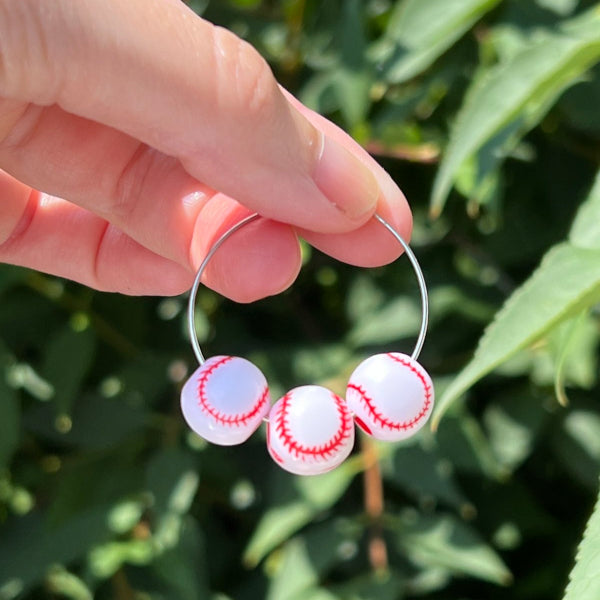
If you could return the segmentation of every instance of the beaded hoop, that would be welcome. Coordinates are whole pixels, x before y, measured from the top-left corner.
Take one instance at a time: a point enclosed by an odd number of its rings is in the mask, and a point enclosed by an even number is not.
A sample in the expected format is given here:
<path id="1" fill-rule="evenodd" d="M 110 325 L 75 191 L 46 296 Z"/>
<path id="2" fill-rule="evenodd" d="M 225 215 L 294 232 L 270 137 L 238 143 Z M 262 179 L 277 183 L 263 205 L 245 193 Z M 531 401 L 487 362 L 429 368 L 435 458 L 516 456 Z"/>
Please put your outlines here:
<path id="1" fill-rule="evenodd" d="M 295 474 L 307 475 L 324 473 L 338 466 L 351 452 L 354 442 L 354 423 L 369 435 L 380 440 L 395 441 L 412 436 L 425 424 L 433 409 L 434 395 L 432 382 L 427 372 L 417 361 L 425 340 L 428 322 L 428 299 L 427 288 L 421 268 L 409 245 L 394 228 L 378 214 L 373 215 L 401 245 L 414 270 L 419 286 L 422 309 L 421 325 L 412 355 L 393 352 L 374 355 L 361 362 L 351 375 L 347 387 L 345 400 L 323 387 L 314 385 L 301 386 L 290 391 L 271 406 L 269 390 L 266 378 L 256 366 L 244 358 L 228 356 L 217 356 L 205 359 L 195 331 L 195 303 L 202 276 L 209 262 L 224 242 L 237 231 L 261 216 L 255 213 L 241 220 L 221 235 L 208 251 L 198 270 L 190 293 L 188 307 L 188 327 L 193 351 L 200 365 L 184 385 L 181 394 L 181 407 L 184 418 L 193 431 L 208 441 L 219 445 L 235 445 L 246 441 L 258 428 L 263 420 L 267 422 L 267 447 L 272 458 L 283 468 Z"/>

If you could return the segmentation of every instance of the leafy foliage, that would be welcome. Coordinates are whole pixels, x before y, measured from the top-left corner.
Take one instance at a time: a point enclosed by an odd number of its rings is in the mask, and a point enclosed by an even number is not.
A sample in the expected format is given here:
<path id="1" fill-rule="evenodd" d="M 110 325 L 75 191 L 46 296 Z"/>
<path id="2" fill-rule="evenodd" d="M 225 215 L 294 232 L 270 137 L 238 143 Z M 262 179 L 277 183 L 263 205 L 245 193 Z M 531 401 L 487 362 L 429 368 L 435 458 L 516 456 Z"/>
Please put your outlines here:
<path id="1" fill-rule="evenodd" d="M 600 3 L 588 0 L 231 0 L 190 2 L 199 13 L 249 39 L 270 62 L 280 82 L 312 107 L 338 122 L 378 158 L 401 185 L 414 209 L 413 243 L 431 290 L 431 325 L 422 360 L 433 375 L 438 398 L 435 434 L 428 430 L 401 445 L 380 444 L 361 438 L 351 459 L 335 472 L 315 478 L 297 478 L 282 472 L 267 456 L 262 431 L 241 448 L 212 447 L 187 431 L 179 412 L 178 392 L 195 362 L 185 334 L 185 298 L 129 298 L 93 292 L 68 282 L 5 265 L 0 265 L 0 599 L 272 600 L 561 599 L 586 520 L 597 495 L 600 460 L 598 345 L 600 334 Z M 306 261 L 297 283 L 282 296 L 239 307 L 204 289 L 199 296 L 198 331 L 207 352 L 246 355 L 265 371 L 275 395 L 294 385 L 319 381 L 342 393 L 348 374 L 364 356 L 386 348 L 409 352 L 418 328 L 419 301 L 413 275 L 403 262 L 369 271 L 341 265 L 306 247 Z M 596 503 L 565 598 L 595 598 L 600 507 Z"/>
<path id="2" fill-rule="evenodd" d="M 600 220 L 599 204 L 597 199 L 600 175 L 588 201 L 583 204 L 576 218 L 569 242 L 556 245 L 548 251 L 535 273 L 517 290 L 510 297 L 482 338 L 474 358 L 445 391 L 438 408 L 436 424 L 449 403 L 481 377 L 523 348 L 537 341 L 544 335 L 556 329 L 561 322 L 584 311 L 589 311 L 600 299 L 600 236 L 594 237 L 594 230 Z"/>
<path id="3" fill-rule="evenodd" d="M 471 193 L 474 199 L 481 201 L 489 194 L 490 178 L 494 181 L 498 163 L 502 156 L 511 151 L 522 135 L 539 122 L 566 87 L 571 86 L 600 56 L 600 15 L 595 8 L 570 22 L 563 23 L 557 30 L 539 33 L 532 42 L 524 42 L 522 48 L 514 52 L 511 58 L 480 74 L 467 92 L 434 183 L 431 207 L 436 215 L 442 208 L 451 181 L 466 161 L 475 162 Z"/>

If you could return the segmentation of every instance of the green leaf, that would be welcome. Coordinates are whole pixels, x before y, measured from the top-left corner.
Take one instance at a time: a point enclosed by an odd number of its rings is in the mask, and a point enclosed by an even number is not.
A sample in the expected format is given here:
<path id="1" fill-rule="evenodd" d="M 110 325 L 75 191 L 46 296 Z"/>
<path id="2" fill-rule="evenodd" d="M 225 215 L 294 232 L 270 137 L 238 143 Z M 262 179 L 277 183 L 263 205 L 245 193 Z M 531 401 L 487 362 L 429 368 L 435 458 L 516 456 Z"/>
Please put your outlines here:
<path id="1" fill-rule="evenodd" d="M 51 399 L 54 395 L 54 387 L 44 379 L 27 363 L 14 363 L 7 368 L 6 375 L 6 380 L 9 385 L 15 389 L 21 389 L 25 390 L 35 398 L 41 401 L 45 402 Z"/>
<path id="2" fill-rule="evenodd" d="M 465 505 L 467 501 L 464 495 L 458 486 L 453 476 L 453 466 L 449 461 L 441 459 L 433 452 L 427 452 L 418 445 L 407 446 L 396 445 L 392 458 L 383 462 L 383 472 L 386 479 L 401 487 L 409 494 L 421 502 L 427 499 L 434 499 L 458 508 Z"/>
<path id="3" fill-rule="evenodd" d="M 243 562 L 250 567 L 254 567 L 272 550 L 308 523 L 314 518 L 315 512 L 310 505 L 302 501 L 298 501 L 270 508 L 264 513 L 257 526 L 243 555 Z"/>
<path id="4" fill-rule="evenodd" d="M 3 531 L 0 549 L 0 590 L 8 583 L 18 583 L 21 589 L 25 590 L 39 582 L 45 577 L 47 570 L 51 565 L 59 563 L 65 564 L 83 557 L 94 544 L 104 541 L 108 535 L 106 523 L 107 508 L 99 507 L 73 515 L 65 522 L 52 528 L 39 513 L 33 513 L 14 521 Z"/>
<path id="5" fill-rule="evenodd" d="M 329 571 L 342 561 L 350 559 L 359 552 L 359 543 L 366 524 L 355 519 L 340 518 L 331 514 L 331 517 L 308 527 L 306 531 L 301 534 L 313 567 L 323 580 Z"/>
<path id="6" fill-rule="evenodd" d="M 157 452 L 148 462 L 146 476 L 148 489 L 153 495 L 155 509 L 160 513 L 171 511 L 184 515 L 189 509 L 198 484 L 198 477 L 192 456 L 188 453 L 178 448 L 169 448 Z"/>
<path id="7" fill-rule="evenodd" d="M 576 563 L 570 575 L 570 579 L 563 600 L 597 600 L 600 596 L 600 555 L 600 493 L 594 509 L 587 524 L 585 532 L 577 553 Z"/>
<path id="8" fill-rule="evenodd" d="M 557 458 L 564 466 L 566 470 L 574 479 L 590 489 L 595 491 L 600 470 L 600 415 L 591 410 L 572 410 L 565 417 L 561 431 L 553 437 L 552 442 L 554 452 Z"/>
<path id="9" fill-rule="evenodd" d="M 154 557 L 154 549 L 151 540 L 147 539 L 130 539 L 123 541 L 111 541 L 93 548 L 89 554 L 88 561 L 90 569 L 94 576 L 101 579 L 105 579 L 112 576 L 117 571 L 125 564 L 130 564 L 143 566 L 149 564 Z"/>
<path id="10" fill-rule="evenodd" d="M 46 517 L 49 523 L 56 526 L 68 520 L 73 515 L 95 506 L 108 506 L 106 518 L 107 528 L 114 534 L 119 527 L 125 526 L 126 518 L 122 511 L 124 498 L 138 498 L 143 508 L 148 507 L 148 497 L 139 497 L 139 491 L 142 487 L 142 477 L 139 468 L 139 455 L 120 446 L 110 453 L 102 453 L 92 452 L 88 454 L 80 453 L 76 462 L 62 464 L 55 481 L 52 498 Z M 105 476 L 110 472 L 110 477 Z"/>
<path id="11" fill-rule="evenodd" d="M 58 413 L 67 415 L 71 413 L 72 406 L 80 390 L 81 385 L 90 367 L 93 357 L 95 345 L 95 337 L 92 329 L 88 327 L 82 331 L 76 331 L 69 325 L 49 342 L 46 348 L 46 354 L 42 374 L 54 387 L 54 393 L 53 400 Z"/>
<path id="12" fill-rule="evenodd" d="M 183 521 L 183 525 L 179 542 L 175 547 L 166 551 L 155 560 L 152 566 L 153 571 L 175 592 L 174 597 L 180 600 L 194 600 L 209 597 L 207 561 L 205 544 L 203 536 L 195 520 L 187 516 Z"/>
<path id="13" fill-rule="evenodd" d="M 132 530 L 140 521 L 147 504 L 140 499 L 125 499 L 114 505 L 109 514 L 107 522 L 111 530 L 118 534 L 125 534 Z"/>
<path id="14" fill-rule="evenodd" d="M 577 6 L 580 0 L 536 0 L 537 4 L 542 7 L 549 10 L 553 11 L 559 15 L 563 16 L 571 14 Z"/>
<path id="15" fill-rule="evenodd" d="M 281 562 L 272 580 L 267 596 L 267 600 L 295 600 L 299 594 L 316 585 L 318 581 L 318 575 L 311 561 L 305 544 L 302 539 L 297 538 L 287 543 L 282 551 Z"/>
<path id="16" fill-rule="evenodd" d="M 476 153 L 469 156 L 457 170 L 454 179 L 455 187 L 461 194 L 469 199 L 467 207 L 469 214 L 476 215 L 481 205 L 488 205 L 488 214 L 492 212 L 494 205 L 498 200 L 501 190 L 501 180 L 499 166 L 509 153 L 513 151 L 519 140 L 521 133 L 520 123 L 515 121 L 510 123 L 487 141 Z"/>
<path id="17" fill-rule="evenodd" d="M 419 516 L 398 528 L 397 542 L 406 555 L 417 565 L 442 568 L 454 574 L 467 575 L 507 586 L 512 581 L 512 577 L 509 571 L 495 551 L 480 538 L 477 533 L 464 523 L 449 515 L 440 516 Z"/>
<path id="18" fill-rule="evenodd" d="M 443 160 L 434 182 L 431 204 L 432 213 L 438 215 L 442 210 L 455 177 L 465 161 L 474 155 L 490 140 L 506 127 L 518 127 L 521 135 L 537 124 L 546 111 L 566 88 L 577 80 L 600 57 L 600 11 L 591 10 L 557 31 L 542 34 L 530 45 L 519 52 L 510 60 L 493 68 L 484 77 L 479 77 L 468 91 L 462 107 L 457 116 Z"/>
<path id="19" fill-rule="evenodd" d="M 600 463 L 600 415 L 590 411 L 573 411 L 565 418 L 565 429 L 569 434 L 586 452 L 590 457 L 598 463 Z"/>
<path id="20" fill-rule="evenodd" d="M 175 547 L 180 541 L 185 516 L 189 512 L 199 484 L 199 476 L 193 462 L 191 455 L 177 448 L 171 448 L 158 452 L 149 462 L 147 468 L 147 480 L 148 490 L 152 493 L 154 501 L 154 508 L 157 515 L 154 538 L 158 551 Z"/>
<path id="21" fill-rule="evenodd" d="M 386 79 L 392 83 L 400 83 L 417 75 L 426 69 L 485 14 L 497 5 L 500 0 L 429 0 L 425 3 L 421 0 L 406 0 L 402 2 L 397 2 L 391 16 L 383 43 L 376 53 L 385 61 L 384 70 Z"/>
<path id="22" fill-rule="evenodd" d="M 362 315 L 349 333 L 348 340 L 352 346 L 361 346 L 373 344 L 382 344 L 415 335 L 418 331 L 421 317 L 420 309 L 414 301 L 405 297 L 401 297 L 393 299 L 380 308 Z"/>
<path id="23" fill-rule="evenodd" d="M 454 401 L 474 383 L 517 352 L 537 340 L 563 320 L 578 313 L 581 309 L 594 303 L 600 299 L 600 251 L 573 247 L 568 244 L 561 244 L 551 249 L 544 258 L 540 266 L 526 282 L 510 297 L 483 335 L 473 358 L 450 385 L 440 399 L 431 425 L 436 428 L 443 414 Z"/>
<path id="24" fill-rule="evenodd" d="M 365 48 L 366 42 L 363 28 L 362 7 L 362 2 L 355 0 L 347 0 L 343 5 L 343 13 L 340 25 L 339 37 L 341 45 L 340 62 L 333 75 L 333 89 L 337 97 L 341 111 L 348 125 L 352 127 L 364 121 L 370 105 L 369 91 L 372 83 L 372 77 L 369 65 L 365 59 Z"/>
<path id="25" fill-rule="evenodd" d="M 569 240 L 573 245 L 584 248 L 596 249 L 600 249 L 600 171 L 598 171 L 594 184 L 586 200 L 581 206 L 578 211 L 569 235 Z"/>
<path id="26" fill-rule="evenodd" d="M 589 75 L 586 73 L 585 80 L 569 89 L 561 98 L 558 107 L 566 126 L 588 135 L 598 136 L 600 133 L 600 114 L 596 107 L 600 104 L 600 65 L 597 64 L 591 71 Z"/>
<path id="27" fill-rule="evenodd" d="M 406 580 L 404 576 L 392 572 L 383 574 L 373 573 L 358 576 L 333 586 L 332 589 L 341 600 L 398 600 L 404 598 L 403 591 L 406 586 Z M 309 598 L 305 600 L 313 600 Z"/>
<path id="28" fill-rule="evenodd" d="M 567 384 L 572 384 L 589 389 L 595 382 L 597 378 L 597 365 L 598 361 L 597 350 L 599 335 L 594 318 L 589 316 L 589 309 L 584 309 L 578 316 L 566 321 L 555 329 L 549 337 L 550 346 L 554 346 L 555 358 L 553 362 L 553 378 L 555 394 L 560 404 L 565 407 L 568 403 L 568 397 L 565 389 Z"/>
<path id="29" fill-rule="evenodd" d="M 501 403 L 494 403 L 487 407 L 483 416 L 488 434 L 490 445 L 501 466 L 509 472 L 513 472 L 521 463 L 525 461 L 533 450 L 537 435 L 543 424 L 547 413 L 537 403 L 528 402 L 521 394 L 505 400 Z"/>
<path id="30" fill-rule="evenodd" d="M 437 433 L 435 437 L 439 453 L 448 459 L 458 471 L 475 474 L 482 474 L 491 479 L 499 477 L 503 471 L 490 446 L 488 436 L 484 433 L 479 419 L 470 414 L 464 405 L 456 406 L 447 416 L 444 425 Z"/>
<path id="31" fill-rule="evenodd" d="M 379 345 L 396 341 L 408 337 L 417 336 L 421 319 L 421 311 L 418 300 L 402 296 L 390 298 L 388 302 L 382 303 L 378 306 L 365 307 L 360 313 L 353 307 L 355 324 L 348 334 L 348 344 L 359 347 L 367 345 Z M 493 315 L 493 311 L 490 306 L 463 293 L 457 288 L 453 286 L 438 286 L 431 289 L 429 293 L 430 317 L 430 325 L 434 325 L 449 314 L 455 313 L 474 321 L 487 322 Z"/>
<path id="32" fill-rule="evenodd" d="M 89 588 L 82 580 L 72 573 L 68 571 L 61 566 L 55 565 L 49 571 L 46 580 L 46 584 L 51 592 L 69 600 L 93 600 L 93 593 Z"/>
<path id="33" fill-rule="evenodd" d="M 343 600 L 343 598 L 339 596 L 335 595 L 330 591 L 321 587 L 317 588 L 313 588 L 303 589 L 298 595 L 294 596 L 293 600 Z"/>
<path id="34" fill-rule="evenodd" d="M 326 589 L 318 586 L 320 582 L 327 581 L 330 570 L 340 564 L 353 558 L 359 551 L 359 541 L 364 533 L 364 524 L 352 519 L 326 519 L 308 528 L 305 532 L 286 543 L 281 550 L 273 553 L 268 562 L 267 572 L 273 572 L 268 598 L 272 600 L 337 600 L 364 597 L 358 594 L 358 588 L 365 593 L 368 583 L 374 598 L 383 599 L 382 594 L 390 579 L 385 576 L 360 582 L 352 580 L 347 589 L 342 593 L 337 589 Z M 374 584 L 379 584 L 376 590 Z"/>
<path id="35" fill-rule="evenodd" d="M 306 50 L 307 54 L 306 59 L 315 70 L 312 76 L 308 78 L 300 94 L 302 102 L 318 112 L 327 113 L 339 110 L 343 117 L 347 128 L 352 129 L 365 122 L 371 103 L 370 93 L 373 82 L 373 67 L 366 57 L 366 47 L 364 2 L 357 0 L 349 0 L 337 6 L 333 3 L 328 3 L 320 10 L 322 19 L 324 11 L 329 13 L 331 31 L 321 39 L 312 38 Z M 329 43 L 323 44 L 326 39 Z"/>
<path id="36" fill-rule="evenodd" d="M 306 477 L 298 477 L 295 479 L 296 487 L 299 491 L 303 499 L 311 505 L 315 510 L 323 510 L 331 508 L 340 498 L 345 492 L 353 478 L 360 470 L 359 462 L 356 460 L 348 460 L 339 467 L 332 471 L 321 475 Z"/>
<path id="37" fill-rule="evenodd" d="M 348 460 L 335 470 L 323 475 L 311 477 L 300 477 L 296 478 L 297 495 L 276 499 L 270 507 L 265 511 L 256 528 L 244 553 L 243 562 L 249 566 L 255 566 L 271 551 L 303 527 L 312 521 L 318 513 L 333 506 L 344 493 L 358 471 L 357 461 Z"/>

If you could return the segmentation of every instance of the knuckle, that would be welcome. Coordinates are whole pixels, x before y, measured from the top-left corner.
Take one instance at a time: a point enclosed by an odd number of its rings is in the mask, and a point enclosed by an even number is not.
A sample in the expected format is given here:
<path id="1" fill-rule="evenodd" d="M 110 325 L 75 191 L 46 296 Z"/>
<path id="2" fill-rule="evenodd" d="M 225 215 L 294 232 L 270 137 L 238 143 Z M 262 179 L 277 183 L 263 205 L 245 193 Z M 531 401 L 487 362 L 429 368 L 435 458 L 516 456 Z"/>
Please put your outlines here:
<path id="1" fill-rule="evenodd" d="M 109 222 L 107 221 L 100 232 L 96 244 L 96 248 L 92 258 L 91 273 L 91 278 L 96 289 L 102 289 L 102 291 L 113 291 L 107 289 L 105 286 L 102 270 L 103 264 L 103 254 L 112 228 Z"/>
<path id="2" fill-rule="evenodd" d="M 35 190 L 31 190 L 27 199 L 20 210 L 10 218 L 5 218 L 4 222 L 0 222 L 0 255 L 8 251 L 26 237 L 27 232 L 33 220 L 40 198 L 40 193 Z"/>
<path id="3" fill-rule="evenodd" d="M 140 144 L 136 148 L 115 179 L 113 190 L 103 210 L 103 215 L 113 221 L 121 223 L 130 220 L 138 204 L 138 200 L 146 190 L 148 177 L 152 170 L 156 159 L 156 151 L 146 145 Z"/>
<path id="4" fill-rule="evenodd" d="M 15 153 L 25 148 L 34 137 L 43 116 L 43 108 L 22 102 L 8 99 L 0 99 L 0 149 L 11 153 Z"/>
<path id="5" fill-rule="evenodd" d="M 213 31 L 214 39 L 214 65 L 217 84 L 218 104 L 236 113 L 260 118 L 269 115 L 277 101 L 279 92 L 275 80 L 267 63 L 253 47 L 230 32 L 219 27 L 215 27 Z"/>
<path id="6" fill-rule="evenodd" d="M 56 47 L 49 32 L 53 20 L 61 18 L 57 7 L 49 8 L 46 4 L 27 0 L 12 2 L 8 0 L 0 0 L 0 94 L 8 97 L 19 96 L 41 104 L 50 104 L 60 85 L 60 81 L 56 58 L 53 54 Z"/>

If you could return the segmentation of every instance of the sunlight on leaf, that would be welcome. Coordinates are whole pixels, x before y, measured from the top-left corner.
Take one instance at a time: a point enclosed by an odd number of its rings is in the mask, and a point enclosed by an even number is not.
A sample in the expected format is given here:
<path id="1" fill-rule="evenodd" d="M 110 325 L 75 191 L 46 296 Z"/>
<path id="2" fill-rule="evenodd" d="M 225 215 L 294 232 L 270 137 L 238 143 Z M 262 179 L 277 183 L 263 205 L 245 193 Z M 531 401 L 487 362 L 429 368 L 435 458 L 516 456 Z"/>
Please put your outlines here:
<path id="1" fill-rule="evenodd" d="M 60 566 L 56 565 L 50 569 L 46 579 L 46 583 L 50 591 L 53 593 L 70 600 L 93 600 L 93 594 L 84 581 L 72 573 Z"/>
<path id="2" fill-rule="evenodd" d="M 370 106 L 369 92 L 372 82 L 372 75 L 368 64 L 365 59 L 365 47 L 366 41 L 362 21 L 362 3 L 356 0 L 347 0 L 343 5 L 343 13 L 338 36 L 341 46 L 340 63 L 333 77 L 333 89 L 338 98 L 339 105 L 347 124 L 351 128 L 364 121 Z"/>
<path id="3" fill-rule="evenodd" d="M 491 69 L 487 76 L 479 78 L 468 92 L 451 133 L 450 140 L 434 183 L 431 202 L 432 215 L 440 215 L 456 174 L 465 160 L 481 149 L 486 142 L 511 123 L 518 122 L 522 134 L 535 125 L 558 96 L 570 83 L 574 83 L 600 56 L 600 12 L 592 10 L 556 32 L 547 32 L 514 56 L 512 60 Z"/>
<path id="4" fill-rule="evenodd" d="M 454 574 L 468 575 L 507 586 L 512 580 L 512 576 L 498 555 L 466 524 L 449 515 L 437 515 L 429 517 L 422 516 L 417 518 L 412 522 L 397 525 L 397 542 L 409 558 L 416 564 L 443 568 Z"/>
<path id="5" fill-rule="evenodd" d="M 597 600 L 600 596 L 600 555 L 600 493 L 597 502 L 585 530 L 584 536 L 578 550 L 576 563 L 570 575 L 570 580 L 563 600 Z"/>
<path id="6" fill-rule="evenodd" d="M 154 557 L 154 551 L 151 540 L 133 540 L 110 542 L 96 547 L 89 553 L 89 568 L 95 576 L 103 579 L 112 576 L 123 564 L 146 565 L 150 563 Z"/>
<path id="7" fill-rule="evenodd" d="M 392 83 L 401 83 L 425 70 L 480 18 L 498 4 L 499 0 L 429 0 L 425 3 L 421 0 L 407 0 L 396 4 L 392 13 L 385 36 L 375 54 L 378 59 L 383 61 L 383 71 L 386 79 Z"/>
<path id="8" fill-rule="evenodd" d="M 342 464 L 338 469 L 324 475 L 309 477 L 295 477 L 296 489 L 298 493 L 295 499 L 289 499 L 285 502 L 268 508 L 264 513 L 257 526 L 244 552 L 243 561 L 249 566 L 255 566 L 271 551 L 311 521 L 321 511 L 331 507 L 340 499 L 361 467 L 360 461 L 351 459 Z"/>
<path id="9" fill-rule="evenodd" d="M 566 384 L 567 368 L 569 361 L 570 352 L 577 337 L 578 332 L 584 323 L 588 311 L 584 310 L 581 314 L 567 323 L 567 329 L 563 337 L 561 350 L 556 365 L 554 380 L 554 388 L 556 397 L 561 406 L 566 407 L 569 402 L 566 390 Z M 581 348 L 583 344 L 577 344 L 577 348 Z"/>
<path id="10" fill-rule="evenodd" d="M 270 584 L 267 600 L 295 600 L 300 593 L 315 585 L 318 581 L 318 576 L 312 564 L 305 545 L 301 539 L 294 539 L 287 543 L 282 551 L 281 562 Z"/>
<path id="11" fill-rule="evenodd" d="M 314 515 L 314 510 L 306 502 L 297 501 L 286 505 L 270 508 L 264 513 L 244 553 L 243 560 L 248 567 L 255 567 L 270 551 L 293 535 L 298 530 L 311 521 Z"/>
<path id="12" fill-rule="evenodd" d="M 596 249 L 600 249 L 600 170 L 596 177 L 595 182 L 590 192 L 587 199 L 580 207 L 570 231 L 569 240 L 573 245 L 584 248 Z"/>
<path id="13" fill-rule="evenodd" d="M 153 562 L 152 567 L 157 576 L 169 586 L 177 600 L 190 600 L 203 599 L 209 596 L 206 549 L 204 537 L 196 521 L 190 517 L 186 517 L 183 522 L 181 535 L 176 546 L 159 555 Z"/>
<path id="14" fill-rule="evenodd" d="M 454 401 L 474 383 L 521 349 L 532 343 L 563 320 L 578 313 L 581 309 L 594 303 L 600 299 L 600 251 L 576 248 L 567 244 L 562 244 L 550 250 L 529 280 L 511 296 L 482 337 L 473 359 L 461 372 L 446 390 L 439 402 L 432 423 L 433 428 L 437 427 L 443 414 Z"/>

